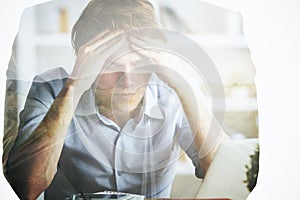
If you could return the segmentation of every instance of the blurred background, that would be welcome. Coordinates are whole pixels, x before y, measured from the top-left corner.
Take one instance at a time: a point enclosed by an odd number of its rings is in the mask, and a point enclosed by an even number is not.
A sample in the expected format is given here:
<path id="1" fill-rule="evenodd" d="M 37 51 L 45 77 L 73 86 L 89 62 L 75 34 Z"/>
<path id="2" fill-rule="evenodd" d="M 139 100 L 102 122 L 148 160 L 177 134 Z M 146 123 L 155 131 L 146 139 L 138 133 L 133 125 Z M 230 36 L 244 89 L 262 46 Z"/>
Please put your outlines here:
<path id="1" fill-rule="evenodd" d="M 164 28 L 177 31 L 189 37 L 200 45 L 207 53 L 212 60 L 219 71 L 225 90 L 226 109 L 224 129 L 233 140 L 239 140 L 247 138 L 258 138 L 258 114 L 256 98 L 256 89 L 254 80 L 255 74 L 255 67 L 252 63 L 248 47 L 243 34 L 243 24 L 240 14 L 196 0 L 166 0 L 158 1 L 152 0 L 159 14 L 161 23 Z M 23 108 L 25 99 L 33 78 L 35 75 L 56 67 L 63 67 L 70 73 L 75 60 L 75 54 L 72 48 L 70 34 L 73 25 L 89 0 L 55 0 L 50 2 L 39 5 L 26 9 L 23 14 L 20 25 L 19 32 L 14 44 L 13 52 L 7 74 L 8 79 L 6 102 L 6 127 L 5 132 L 13 132 L 10 127 L 17 127 L 17 118 L 18 114 Z M 183 153 L 178 166 L 178 175 L 193 175 L 194 171 L 193 166 Z M 216 96 L 212 98 L 224 98 L 221 96 Z M 21 80 L 16 82 L 8 80 Z M 176 190 L 179 193 L 185 192 Z M 9 106 L 10 104 L 19 106 Z"/>

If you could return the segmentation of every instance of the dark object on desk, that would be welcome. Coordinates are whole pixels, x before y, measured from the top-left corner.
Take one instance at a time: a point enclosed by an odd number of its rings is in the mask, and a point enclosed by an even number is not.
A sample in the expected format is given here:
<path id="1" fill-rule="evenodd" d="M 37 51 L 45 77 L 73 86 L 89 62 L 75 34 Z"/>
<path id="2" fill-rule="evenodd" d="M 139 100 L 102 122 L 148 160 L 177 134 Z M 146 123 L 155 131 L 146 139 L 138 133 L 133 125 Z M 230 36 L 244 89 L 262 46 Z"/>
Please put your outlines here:
<path id="1" fill-rule="evenodd" d="M 111 191 L 106 191 L 102 192 L 94 193 L 89 193 L 75 194 L 65 200 L 104 200 L 102 199 L 111 200 L 117 200 L 115 199 L 122 200 L 144 200 L 145 198 L 145 196 L 141 195 L 126 193 Z"/>
<path id="2" fill-rule="evenodd" d="M 124 194 L 78 194 L 74 195 L 71 195 L 73 196 L 66 199 L 67 200 L 100 200 L 107 199 L 105 200 L 125 199 L 126 197 L 126 195 Z"/>

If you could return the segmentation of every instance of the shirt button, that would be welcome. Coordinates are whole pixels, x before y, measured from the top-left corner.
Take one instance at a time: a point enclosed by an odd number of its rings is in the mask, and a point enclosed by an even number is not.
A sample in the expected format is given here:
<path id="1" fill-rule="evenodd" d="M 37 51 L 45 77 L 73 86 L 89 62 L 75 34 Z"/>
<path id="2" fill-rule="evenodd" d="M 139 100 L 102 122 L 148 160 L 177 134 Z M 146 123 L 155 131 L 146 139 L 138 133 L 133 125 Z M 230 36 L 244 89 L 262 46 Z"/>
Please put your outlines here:
<path id="1" fill-rule="evenodd" d="M 123 173 L 119 171 L 117 173 L 118 176 L 121 176 Z"/>

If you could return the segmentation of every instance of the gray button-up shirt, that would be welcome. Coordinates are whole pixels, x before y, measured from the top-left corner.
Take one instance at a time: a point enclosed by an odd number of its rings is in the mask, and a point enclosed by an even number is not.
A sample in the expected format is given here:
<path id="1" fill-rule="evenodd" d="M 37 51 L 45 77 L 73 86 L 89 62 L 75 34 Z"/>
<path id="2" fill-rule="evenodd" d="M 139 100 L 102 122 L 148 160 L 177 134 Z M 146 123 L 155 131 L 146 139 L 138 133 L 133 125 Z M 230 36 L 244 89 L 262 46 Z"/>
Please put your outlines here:
<path id="1" fill-rule="evenodd" d="M 169 197 L 172 183 L 175 175 L 176 162 L 179 157 L 179 146 L 187 153 L 194 163 L 196 176 L 203 177 L 199 162 L 198 154 L 193 144 L 193 137 L 179 100 L 173 90 L 171 89 L 154 74 L 151 77 L 144 96 L 144 103 L 139 113 L 133 118 L 128 121 L 122 129 L 115 123 L 99 113 L 95 105 L 94 89 L 90 89 L 84 93 L 75 112 L 67 133 L 55 176 L 51 184 L 45 191 L 45 199 L 62 199 L 74 193 L 87 193 L 108 190 L 127 192 L 146 195 L 148 197 Z M 15 148 L 25 141 L 42 120 L 56 97 L 62 88 L 68 75 L 61 67 L 35 77 L 27 98 L 24 109 L 20 115 L 20 121 L 19 134 L 15 144 Z"/>

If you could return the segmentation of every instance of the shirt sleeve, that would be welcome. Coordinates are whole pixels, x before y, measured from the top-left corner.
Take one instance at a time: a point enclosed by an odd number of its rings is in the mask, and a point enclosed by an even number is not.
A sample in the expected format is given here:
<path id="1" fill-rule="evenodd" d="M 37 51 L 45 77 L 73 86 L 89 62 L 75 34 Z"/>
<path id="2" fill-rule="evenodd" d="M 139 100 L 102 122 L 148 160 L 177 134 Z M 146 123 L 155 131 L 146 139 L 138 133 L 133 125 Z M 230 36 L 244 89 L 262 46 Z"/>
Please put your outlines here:
<path id="1" fill-rule="evenodd" d="M 53 75 L 53 73 L 57 73 L 61 75 L 63 74 L 65 78 L 67 75 L 65 70 L 61 68 L 57 68 L 57 69 L 49 71 L 35 77 L 32 84 L 28 94 L 26 100 L 24 107 L 19 116 L 20 122 L 18 129 L 18 135 L 14 145 L 12 151 L 17 148 L 21 145 L 26 141 L 41 122 L 44 118 L 53 102 L 56 97 L 62 88 L 66 79 L 62 79 L 58 78 L 51 80 L 47 79 Z"/>
<path id="2" fill-rule="evenodd" d="M 204 177 L 204 173 L 201 166 L 200 165 L 200 161 L 198 152 L 194 143 L 194 137 L 192 133 L 187 119 L 182 107 L 181 106 L 176 126 L 176 133 L 178 138 L 178 142 L 181 148 L 185 151 L 188 156 L 192 161 L 192 162 L 195 167 L 195 176 L 199 178 L 203 178 Z"/>

